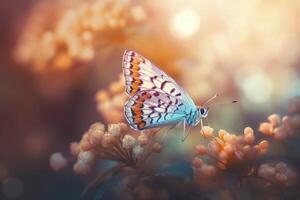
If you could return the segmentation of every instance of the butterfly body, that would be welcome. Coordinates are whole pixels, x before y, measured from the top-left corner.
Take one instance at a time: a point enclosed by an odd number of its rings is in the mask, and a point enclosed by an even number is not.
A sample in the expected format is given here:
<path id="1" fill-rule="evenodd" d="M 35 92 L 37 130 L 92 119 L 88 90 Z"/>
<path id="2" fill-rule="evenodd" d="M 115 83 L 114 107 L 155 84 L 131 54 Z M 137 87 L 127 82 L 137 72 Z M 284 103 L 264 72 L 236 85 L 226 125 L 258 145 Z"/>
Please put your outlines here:
<path id="1" fill-rule="evenodd" d="M 184 121 L 187 125 L 196 126 L 202 118 L 207 116 L 208 110 L 202 107 L 197 107 L 189 95 L 171 78 L 145 58 L 133 51 L 125 51 L 123 58 L 123 63 L 122 65 L 125 78 L 125 89 L 127 94 L 131 96 L 125 104 L 124 109 L 125 117 L 132 128 L 138 130 L 142 130 L 165 125 L 178 123 Z"/>

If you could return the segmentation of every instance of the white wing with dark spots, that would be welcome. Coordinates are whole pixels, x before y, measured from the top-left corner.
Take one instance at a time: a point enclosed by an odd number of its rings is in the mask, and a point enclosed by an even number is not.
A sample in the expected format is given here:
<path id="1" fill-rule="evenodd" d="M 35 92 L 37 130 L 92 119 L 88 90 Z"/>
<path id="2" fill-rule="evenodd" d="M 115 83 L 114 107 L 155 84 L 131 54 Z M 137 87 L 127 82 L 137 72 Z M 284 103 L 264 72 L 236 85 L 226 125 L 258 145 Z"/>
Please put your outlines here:
<path id="1" fill-rule="evenodd" d="M 162 93 L 154 90 L 146 90 L 144 91 L 140 91 L 131 97 L 125 105 L 125 116 L 130 125 L 135 129 L 140 130 L 146 129 L 159 126 L 177 122 L 181 121 L 185 118 L 186 114 L 185 109 L 186 111 L 186 105 L 176 98 L 166 93 Z"/>

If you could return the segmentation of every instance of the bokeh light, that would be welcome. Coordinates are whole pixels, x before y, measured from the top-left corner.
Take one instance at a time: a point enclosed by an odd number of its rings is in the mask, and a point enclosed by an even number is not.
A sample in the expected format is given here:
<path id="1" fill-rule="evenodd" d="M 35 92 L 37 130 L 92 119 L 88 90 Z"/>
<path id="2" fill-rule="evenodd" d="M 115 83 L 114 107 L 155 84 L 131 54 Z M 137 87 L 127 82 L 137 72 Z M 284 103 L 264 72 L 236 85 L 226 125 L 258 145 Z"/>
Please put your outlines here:
<path id="1" fill-rule="evenodd" d="M 172 20 L 170 27 L 172 34 L 176 37 L 183 38 L 187 38 L 195 34 L 198 30 L 200 26 L 200 17 L 196 11 L 194 9 L 190 8 L 184 8 L 177 12 L 176 14 Z"/>
<path id="2" fill-rule="evenodd" d="M 273 89 L 272 81 L 267 77 L 269 76 L 260 73 L 257 73 L 249 75 L 244 81 L 243 80 L 242 87 L 243 91 L 247 99 L 254 103 L 263 103 L 267 101 L 271 98 Z"/>
<path id="3" fill-rule="evenodd" d="M 32 133 L 25 138 L 24 139 L 24 146 L 23 148 L 25 153 L 27 154 L 28 158 L 34 158 L 32 159 L 40 158 L 43 156 L 44 156 L 48 149 L 51 142 L 51 139 L 47 134 L 43 133 Z"/>

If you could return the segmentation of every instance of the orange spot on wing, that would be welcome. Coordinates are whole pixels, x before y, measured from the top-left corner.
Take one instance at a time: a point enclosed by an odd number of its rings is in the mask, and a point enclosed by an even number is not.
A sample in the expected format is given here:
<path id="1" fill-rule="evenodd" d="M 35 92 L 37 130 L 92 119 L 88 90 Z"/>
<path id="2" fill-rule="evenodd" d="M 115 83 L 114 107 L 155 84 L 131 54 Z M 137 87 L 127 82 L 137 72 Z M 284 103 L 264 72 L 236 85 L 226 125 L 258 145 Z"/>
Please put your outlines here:
<path id="1" fill-rule="evenodd" d="M 135 79 L 136 78 L 140 76 L 138 72 L 134 71 L 133 73 L 132 71 L 132 75 Z"/>
<path id="2" fill-rule="evenodd" d="M 138 124 L 139 129 L 140 129 L 144 128 L 146 123 L 143 121 L 142 122 Z"/>
<path id="3" fill-rule="evenodd" d="M 133 64 L 136 65 L 140 64 L 141 60 L 138 58 L 134 58 L 132 61 Z"/>
<path id="4" fill-rule="evenodd" d="M 132 83 L 137 84 L 138 84 L 138 85 L 142 83 L 142 81 L 137 77 L 133 77 L 133 81 L 135 81 Z"/>
<path id="5" fill-rule="evenodd" d="M 132 87 L 131 94 L 135 94 L 138 90 L 138 88 L 136 87 Z"/>
<path id="6" fill-rule="evenodd" d="M 139 65 L 134 63 L 133 62 L 132 69 L 134 71 L 139 71 L 140 69 Z"/>
<path id="7" fill-rule="evenodd" d="M 134 112 L 139 112 L 141 109 L 142 105 L 140 104 L 136 104 L 132 106 L 133 113 Z"/>
<path id="8" fill-rule="evenodd" d="M 139 88 L 142 83 L 142 81 L 137 77 L 131 77 L 133 78 L 132 87 L 131 85 L 132 89 L 131 94 L 133 94 L 137 92 Z"/>
<path id="9" fill-rule="evenodd" d="M 143 121 L 142 120 L 141 118 L 135 118 L 134 121 L 134 123 L 139 124 Z"/>

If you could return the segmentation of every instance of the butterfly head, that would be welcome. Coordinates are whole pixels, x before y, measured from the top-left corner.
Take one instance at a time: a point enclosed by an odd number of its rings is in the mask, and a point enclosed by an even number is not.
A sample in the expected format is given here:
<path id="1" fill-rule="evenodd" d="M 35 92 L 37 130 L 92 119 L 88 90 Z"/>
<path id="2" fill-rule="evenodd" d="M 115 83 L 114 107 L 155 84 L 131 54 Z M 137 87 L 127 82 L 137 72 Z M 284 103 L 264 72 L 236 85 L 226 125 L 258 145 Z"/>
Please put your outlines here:
<path id="1" fill-rule="evenodd" d="M 199 113 L 200 118 L 206 118 L 208 116 L 209 108 L 208 106 L 207 108 L 200 106 L 198 106 L 197 109 Z"/>
<path id="2" fill-rule="evenodd" d="M 198 125 L 199 123 L 202 119 L 207 117 L 208 115 L 208 108 L 206 108 L 202 106 L 198 106 L 196 111 L 192 114 L 191 113 L 191 117 L 188 118 L 187 122 L 189 125 L 194 126 Z"/>

